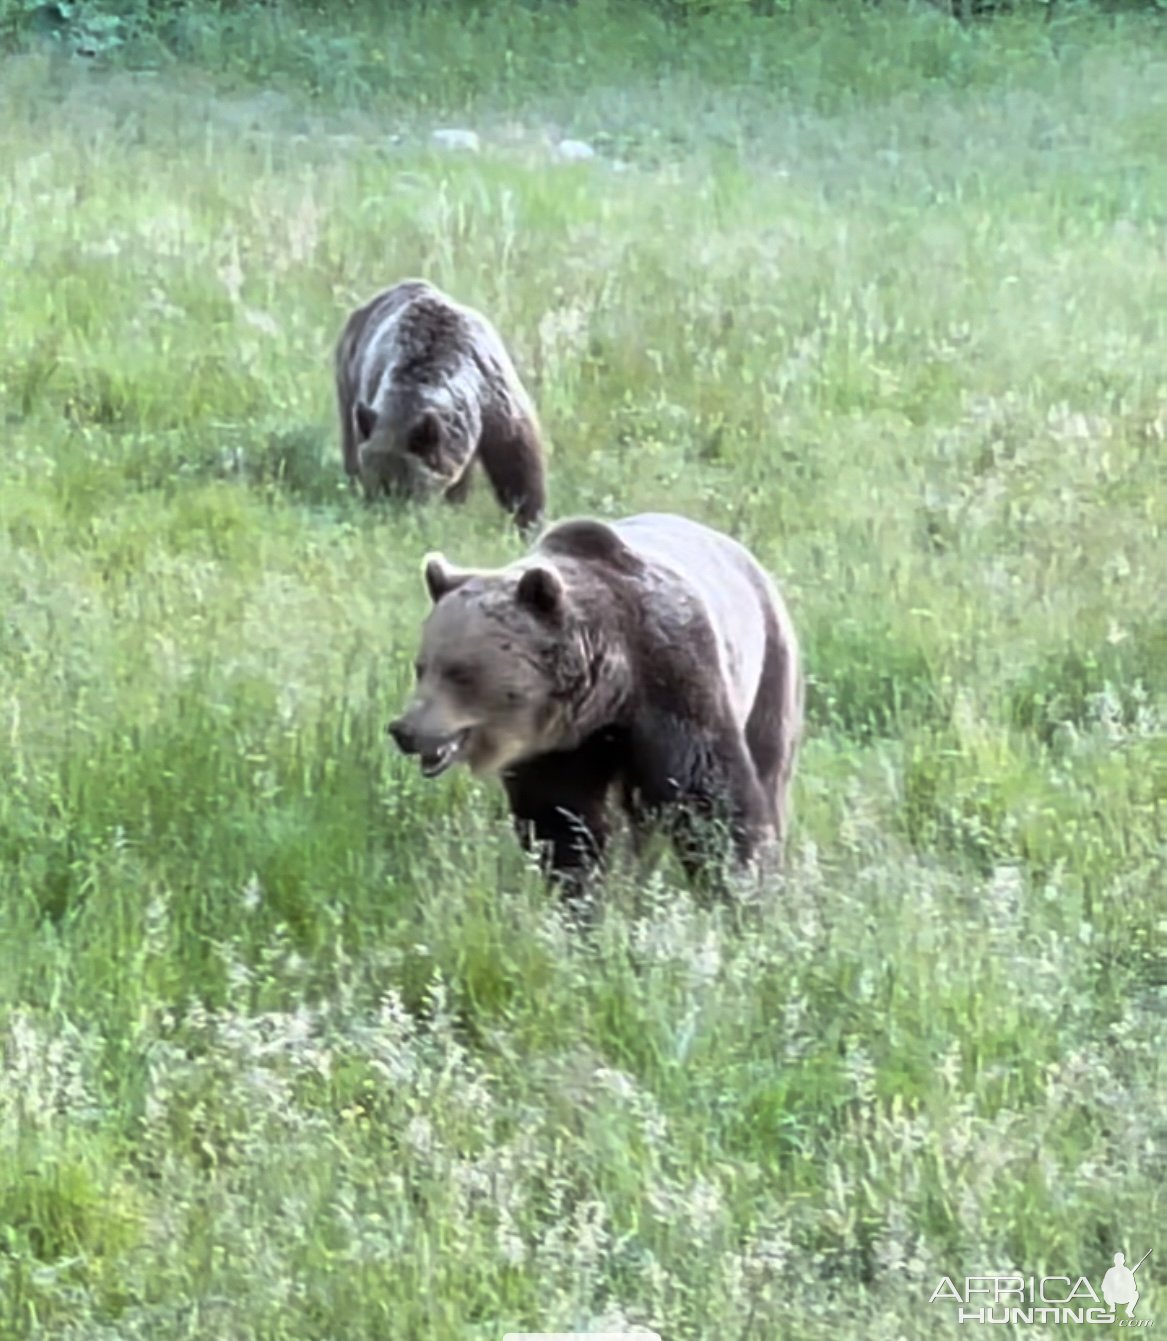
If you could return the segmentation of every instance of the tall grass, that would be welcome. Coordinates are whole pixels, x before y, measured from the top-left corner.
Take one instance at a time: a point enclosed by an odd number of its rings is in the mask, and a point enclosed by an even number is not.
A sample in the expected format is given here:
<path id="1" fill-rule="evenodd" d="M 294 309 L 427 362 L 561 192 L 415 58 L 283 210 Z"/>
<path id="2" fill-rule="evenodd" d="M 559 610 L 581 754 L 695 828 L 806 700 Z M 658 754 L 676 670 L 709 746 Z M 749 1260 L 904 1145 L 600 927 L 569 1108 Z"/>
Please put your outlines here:
<path id="1" fill-rule="evenodd" d="M 1164 1220 L 1167 804 L 1165 559 L 1167 74 L 1158 28 L 1084 18 L 966 29 L 924 11 L 668 28 L 582 3 L 575 9 L 415 15 L 289 32 L 285 10 L 190 28 L 180 64 L 160 48 L 144 73 L 26 53 L 0 71 L 0 226 L 3 230 L 0 515 L 0 1337 L 498 1338 L 504 1330 L 640 1324 L 671 1338 L 948 1334 L 952 1306 L 926 1303 L 941 1277 L 1015 1271 L 1100 1277 L 1117 1249 L 1139 1258 Z M 572 932 L 511 840 L 498 792 L 458 775 L 425 785 L 382 735 L 405 691 L 424 599 L 417 560 L 433 546 L 464 562 L 502 561 L 519 547 L 484 489 L 462 510 L 366 510 L 342 486 L 327 360 L 348 306 L 402 274 L 424 274 L 492 315 L 506 336 L 547 422 L 556 515 L 672 508 L 728 529 L 752 546 L 784 585 L 805 643 L 812 691 L 788 871 L 757 908 L 707 909 L 671 870 L 616 869 L 596 931 Z M 480 155 L 437 154 L 427 132 L 454 115 L 481 131 Z M 548 144 L 565 132 L 594 140 L 595 161 L 557 164 Z M 1140 1273 L 1140 1317 L 1163 1313 L 1154 1256 Z"/>

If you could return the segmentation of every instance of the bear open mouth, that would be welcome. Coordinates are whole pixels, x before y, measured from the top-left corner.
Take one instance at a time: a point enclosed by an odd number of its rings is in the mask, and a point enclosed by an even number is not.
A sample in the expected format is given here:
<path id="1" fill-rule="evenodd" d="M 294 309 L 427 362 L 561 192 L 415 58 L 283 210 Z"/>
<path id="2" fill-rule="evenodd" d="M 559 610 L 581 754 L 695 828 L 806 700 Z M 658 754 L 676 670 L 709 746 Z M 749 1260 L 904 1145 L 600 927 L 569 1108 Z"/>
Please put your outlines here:
<path id="1" fill-rule="evenodd" d="M 421 771 L 424 777 L 433 778 L 438 776 L 454 764 L 469 734 L 468 728 L 455 734 L 433 751 L 422 753 L 419 758 Z"/>

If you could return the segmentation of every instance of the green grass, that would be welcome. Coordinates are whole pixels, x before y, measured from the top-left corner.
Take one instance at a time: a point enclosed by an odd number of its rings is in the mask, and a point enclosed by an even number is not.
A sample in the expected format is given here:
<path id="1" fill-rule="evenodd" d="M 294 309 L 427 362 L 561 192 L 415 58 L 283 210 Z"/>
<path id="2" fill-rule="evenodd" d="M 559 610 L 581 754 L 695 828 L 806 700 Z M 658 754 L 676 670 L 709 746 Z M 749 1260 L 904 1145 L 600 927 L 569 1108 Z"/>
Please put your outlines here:
<path id="1" fill-rule="evenodd" d="M 678 1338 L 951 1335 L 952 1305 L 926 1303 L 941 1278 L 1016 1271 L 1100 1278 L 1116 1249 L 1138 1259 L 1164 1223 L 1167 874 L 1167 330 L 1166 46 L 1154 21 L 1012 20 L 970 29 L 898 7 L 669 27 L 582 1 L 578 8 L 418 14 L 327 29 L 279 10 L 178 18 L 171 49 L 134 37 L 137 72 L 28 51 L 0 68 L 0 226 L 3 230 L 0 509 L 0 1338 L 500 1338 L 504 1330 L 635 1324 Z M 617 869 L 595 933 L 570 931 L 511 839 L 499 791 L 458 774 L 427 785 L 383 737 L 410 681 L 428 547 L 462 562 L 504 561 L 519 545 L 482 486 L 463 510 L 367 510 L 343 488 L 328 368 L 348 307 L 405 274 L 425 274 L 496 320 L 537 400 L 550 438 L 554 514 L 680 510 L 742 537 L 782 581 L 805 644 L 811 691 L 788 872 L 760 907 L 736 914 L 696 902 L 672 870 Z M 434 154 L 429 128 L 462 122 L 484 136 L 479 156 Z M 549 134 L 591 137 L 598 161 L 554 165 Z M 1163 1317 L 1162 1263 L 1141 1269 L 1139 1317 Z"/>

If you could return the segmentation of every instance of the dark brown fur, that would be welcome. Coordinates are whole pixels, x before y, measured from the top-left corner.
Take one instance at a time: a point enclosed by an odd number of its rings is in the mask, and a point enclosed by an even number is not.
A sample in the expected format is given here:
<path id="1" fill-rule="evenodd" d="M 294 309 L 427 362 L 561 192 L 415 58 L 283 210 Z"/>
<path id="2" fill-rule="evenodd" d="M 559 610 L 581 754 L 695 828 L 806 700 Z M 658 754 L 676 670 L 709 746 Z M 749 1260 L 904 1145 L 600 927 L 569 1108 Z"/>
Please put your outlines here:
<path id="1" fill-rule="evenodd" d="M 615 794 L 638 834 L 663 825 L 691 876 L 708 869 L 709 839 L 719 827 L 739 864 L 750 863 L 785 837 L 789 789 L 802 722 L 802 678 L 797 641 L 781 598 L 757 563 L 731 540 L 680 518 L 650 515 L 608 525 L 590 520 L 570 520 L 548 530 L 527 559 L 494 571 L 457 570 L 432 557 L 425 571 L 434 607 L 421 640 L 428 679 L 391 733 L 406 752 L 436 751 L 444 738 L 476 722 L 506 744 L 482 755 L 480 772 L 500 772 L 520 839 L 542 851 L 552 873 L 572 890 L 603 858 L 609 836 L 608 801 Z M 475 666 L 475 688 L 450 693 L 450 707 L 433 666 L 445 659 Z M 519 684 L 514 712 L 487 699 L 493 685 Z"/>
<path id="2" fill-rule="evenodd" d="M 388 493 L 419 499 L 439 493 L 453 504 L 465 499 L 475 461 L 480 462 L 500 504 L 524 530 L 537 524 L 547 507 L 544 450 L 537 416 L 497 331 L 480 313 L 458 304 L 426 281 L 407 280 L 385 290 L 350 314 L 338 338 L 334 361 L 344 469 L 351 479 L 360 482 L 369 496 Z"/>

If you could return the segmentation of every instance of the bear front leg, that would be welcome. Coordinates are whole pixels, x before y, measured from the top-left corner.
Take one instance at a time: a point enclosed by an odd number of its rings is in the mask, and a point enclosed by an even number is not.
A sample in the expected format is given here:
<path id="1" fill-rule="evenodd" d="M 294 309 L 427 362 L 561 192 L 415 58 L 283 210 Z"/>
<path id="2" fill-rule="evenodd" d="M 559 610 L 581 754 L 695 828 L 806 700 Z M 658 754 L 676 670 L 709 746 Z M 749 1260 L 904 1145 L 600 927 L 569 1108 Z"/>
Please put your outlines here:
<path id="1" fill-rule="evenodd" d="M 471 464 L 467 466 L 463 472 L 444 492 L 444 499 L 448 504 L 461 505 L 466 501 L 472 481 Z"/>
<path id="2" fill-rule="evenodd" d="M 499 503 L 510 514 L 521 531 L 527 532 L 540 524 L 546 507 L 546 486 L 543 450 L 537 434 L 531 424 L 503 424 L 488 422 L 484 426 L 478 449 L 479 459 Z"/>
<path id="3" fill-rule="evenodd" d="M 556 788 L 541 760 L 512 771 L 504 780 L 516 832 L 526 851 L 538 851 L 544 872 L 568 900 L 584 894 L 589 877 L 602 863 L 610 835 L 605 810 L 607 780 L 562 778 Z"/>
<path id="4" fill-rule="evenodd" d="M 651 823 L 665 830 L 689 879 L 700 884 L 724 861 L 727 837 L 737 867 L 750 866 L 773 833 L 769 807 L 740 731 L 732 721 L 706 728 L 669 714 L 645 721 L 644 729 L 636 734 L 627 792 L 630 818 L 639 829 Z"/>
<path id="5" fill-rule="evenodd" d="M 340 424 L 342 457 L 345 472 L 351 482 L 355 482 L 359 472 L 358 450 L 353 419 L 353 396 L 347 384 L 338 378 L 337 387 L 337 399 Z"/>

